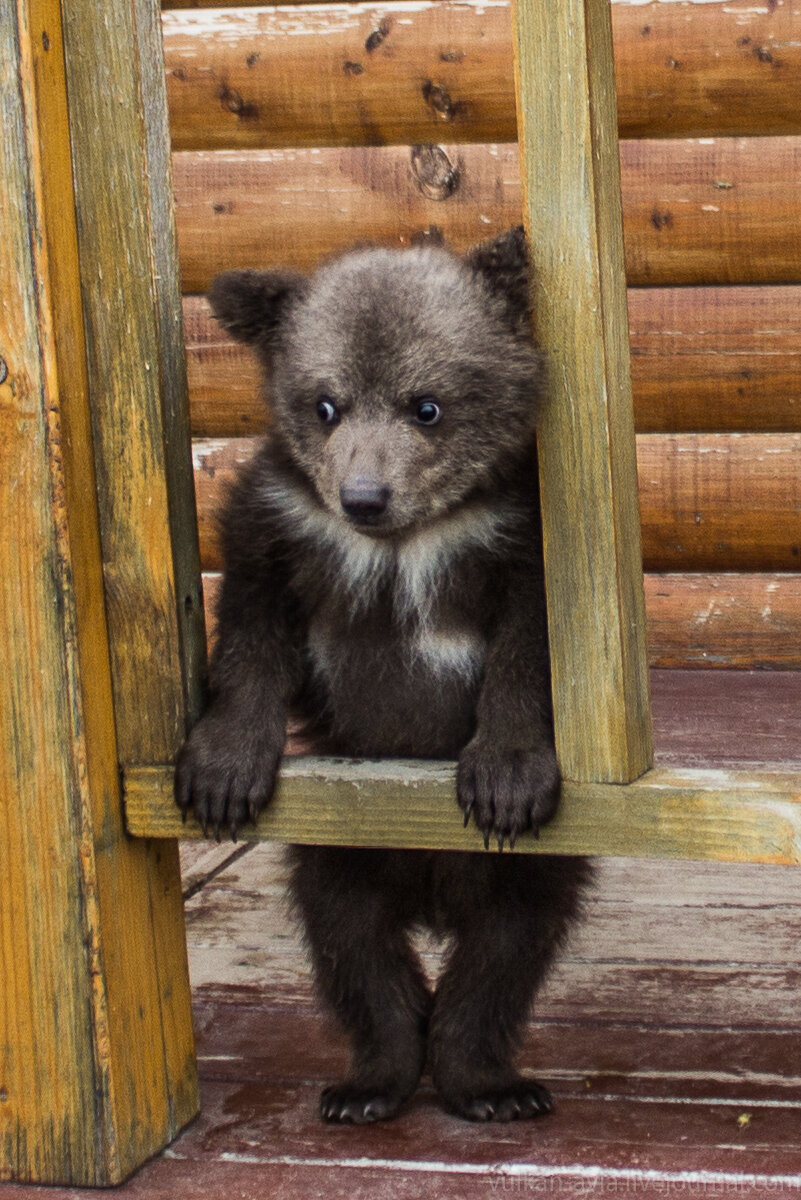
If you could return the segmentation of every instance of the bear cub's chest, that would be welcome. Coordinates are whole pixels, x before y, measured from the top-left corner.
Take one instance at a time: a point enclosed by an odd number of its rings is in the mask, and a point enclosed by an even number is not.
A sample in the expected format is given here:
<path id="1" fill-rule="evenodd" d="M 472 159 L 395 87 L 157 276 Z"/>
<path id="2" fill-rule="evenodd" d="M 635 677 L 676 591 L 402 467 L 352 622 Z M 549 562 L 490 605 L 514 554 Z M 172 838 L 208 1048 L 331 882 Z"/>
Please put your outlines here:
<path id="1" fill-rule="evenodd" d="M 343 579 L 338 587 L 319 597 L 309 616 L 307 630 L 307 659 L 314 683 L 324 691 L 331 732 L 344 753 L 453 755 L 470 738 L 487 647 L 486 622 L 481 587 L 468 587 L 458 563 L 439 560 L 431 571 L 413 568 L 399 553 L 378 546 L 382 558 L 371 577 L 362 579 L 356 588 Z"/>

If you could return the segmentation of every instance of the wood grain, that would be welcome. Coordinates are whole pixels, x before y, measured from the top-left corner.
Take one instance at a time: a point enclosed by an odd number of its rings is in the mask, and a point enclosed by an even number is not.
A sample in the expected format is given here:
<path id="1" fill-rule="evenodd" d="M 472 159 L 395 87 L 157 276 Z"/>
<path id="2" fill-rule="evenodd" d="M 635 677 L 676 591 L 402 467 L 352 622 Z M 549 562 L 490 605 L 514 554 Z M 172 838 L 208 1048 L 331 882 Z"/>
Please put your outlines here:
<path id="1" fill-rule="evenodd" d="M 545 397 L 537 437 L 556 747 L 564 775 L 580 781 L 629 783 L 652 764 L 652 755 L 634 423 L 630 372 L 611 25 L 608 0 L 562 0 L 554 11 L 533 0 L 515 0 L 512 19 L 524 223 L 534 254 L 532 293 L 535 337 L 545 360 Z"/>
<path id="2" fill-rule="evenodd" d="M 177 278 L 158 7 L 154 0 L 120 0 L 99 10 L 78 2 L 63 4 L 65 61 L 83 319 L 90 400 L 118 759 L 175 753 L 189 718 L 201 708 L 199 678 L 205 651 L 187 423 L 183 346 Z M 138 1075 L 121 1074 L 120 1095 L 125 1127 L 136 1130 L 119 1150 L 123 1175 L 174 1135 L 196 1112 L 198 1102 L 177 846 L 147 844 L 115 857 L 105 852 L 103 838 L 98 853 L 108 911 L 122 926 L 104 951 L 115 1023 L 112 1056 L 136 1062 Z M 144 1024 L 119 1024 L 131 1009 Z M 113 828 L 106 813 L 100 829 Z"/>
<path id="3" fill-rule="evenodd" d="M 797 773 L 683 770 L 653 769 L 632 784 L 622 785 L 565 782 L 559 814 L 537 839 L 521 838 L 514 853 L 557 853 L 702 859 L 801 864 L 801 782 Z M 385 760 L 378 762 L 301 758 L 285 760 L 275 798 L 256 824 L 241 831 L 242 840 L 272 840 L 302 843 L 474 850 L 483 852 L 483 836 L 474 828 L 463 829 L 455 798 L 455 764 Z M 129 767 L 123 776 L 128 832 L 149 837 L 203 837 L 201 828 L 191 817 L 184 826 L 172 795 L 172 770 L 168 767 Z"/>
<path id="4" fill-rule="evenodd" d="M 801 434 L 676 435 L 642 435 L 638 440 L 638 468 L 645 569 L 649 571 L 798 571 L 801 559 Z"/>
<path id="5" fill-rule="evenodd" d="M 801 431 L 801 287 L 747 287 L 633 288 L 628 291 L 632 378 L 636 428 L 641 432 Z"/>
<path id="6" fill-rule="evenodd" d="M 158 26 L 149 30 L 145 14 L 136 31 L 127 0 L 120 0 L 119 29 L 109 14 L 104 22 L 79 3 L 70 9 L 65 25 L 84 313 L 86 325 L 105 572 L 120 755 L 123 760 L 174 754 L 186 733 L 187 715 L 199 712 L 203 638 L 192 500 L 183 343 L 170 202 L 172 187 L 164 136 L 164 79 L 158 69 Z M 116 80 L 116 89 L 98 89 L 96 80 L 106 74 Z M 137 73 L 137 40 L 143 39 L 144 76 Z M 125 312 L 124 337 L 110 315 Z"/>
<path id="7" fill-rule="evenodd" d="M 665 573 L 646 574 L 644 578 L 649 658 L 652 667 L 675 668 L 685 667 L 801 670 L 801 575 L 761 573 Z"/>
<path id="8" fill-rule="evenodd" d="M 635 425 L 639 432 L 801 431 L 801 287 L 773 287 L 633 288 L 628 291 L 628 304 Z M 241 344 L 233 341 L 212 319 L 204 297 L 190 294 L 183 300 L 192 431 L 196 437 L 231 437 L 262 431 L 269 414 L 260 396 L 261 382 L 255 357 Z"/>
<path id="9" fill-rule="evenodd" d="M 649 665 L 654 668 L 694 668 L 751 671 L 801 670 L 801 575 L 794 573 L 678 573 L 644 574 L 647 642 Z M 210 571 L 202 577 L 210 642 L 214 636 L 214 615 L 221 575 Z"/>
<path id="10" fill-rule="evenodd" d="M 0 178 L 0 269 L 11 286 L 0 312 L 0 344 L 9 372 L 0 390 L 4 418 L 2 446 L 2 633 L 9 652 L 0 698 L 0 942 L 2 1085 L 0 1112 L 0 1177 L 41 1183 L 115 1184 L 163 1145 L 196 1112 L 197 1096 L 188 990 L 178 874 L 169 843 L 132 843 L 123 829 L 100 549 L 72 180 L 61 16 L 72 8 L 52 0 L 19 3 L 0 24 L 4 134 Z"/>
<path id="11" fill-rule="evenodd" d="M 798 571 L 801 567 L 801 434 L 656 434 L 636 437 L 644 564 L 646 571 L 757 572 Z M 246 439 L 197 440 L 194 445 L 201 555 L 204 571 L 220 569 L 221 561 L 216 534 L 216 514 L 235 471 L 255 452 L 256 440 Z"/>
<path id="12" fill-rule="evenodd" d="M 404 144 L 438 141 L 486 142 L 513 141 L 516 135 L 510 14 L 508 2 L 431 0 L 427 3 L 392 0 L 386 4 L 317 5 L 313 8 L 236 6 L 203 12 L 165 11 L 163 22 L 173 145 L 178 149 Z M 619 128 L 622 137 L 670 137 L 801 133 L 801 113 L 797 101 L 801 78 L 801 19 L 795 4 L 756 7 L 747 0 L 696 5 L 655 1 L 642 5 L 612 3 Z"/>
<path id="13" fill-rule="evenodd" d="M 288 265 L 307 271 L 326 255 L 363 240 L 404 246 L 416 231 L 436 227 L 460 250 L 520 222 L 523 211 L 518 156 L 515 145 L 443 146 L 442 151 L 455 174 L 456 185 L 444 199 L 425 194 L 413 170 L 409 147 L 391 147 L 280 151 L 178 153 L 173 156 L 183 291 L 204 292 L 215 273 L 232 267 Z M 620 146 L 627 281 L 634 286 L 801 283 L 801 240 L 795 234 L 801 220 L 801 198 L 797 184 L 801 169 L 801 137 L 799 138 L 623 141 Z"/>

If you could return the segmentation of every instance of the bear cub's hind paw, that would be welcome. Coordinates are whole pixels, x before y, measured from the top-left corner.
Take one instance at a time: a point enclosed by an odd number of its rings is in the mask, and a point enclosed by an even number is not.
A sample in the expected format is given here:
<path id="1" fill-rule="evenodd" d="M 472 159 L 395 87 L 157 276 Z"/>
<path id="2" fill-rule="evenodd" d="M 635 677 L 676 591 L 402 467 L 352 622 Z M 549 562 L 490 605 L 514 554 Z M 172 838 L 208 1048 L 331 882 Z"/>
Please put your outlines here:
<path id="1" fill-rule="evenodd" d="M 520 1119 L 528 1119 L 546 1114 L 553 1110 L 553 1099 L 548 1089 L 534 1080 L 519 1077 L 510 1084 L 471 1095 L 467 1094 L 455 1101 L 451 1098 L 448 1107 L 456 1114 L 472 1121 L 508 1121 Z"/>
<path id="2" fill-rule="evenodd" d="M 320 1116 L 329 1123 L 366 1124 L 388 1119 L 396 1115 L 405 1098 L 401 1093 L 388 1087 L 384 1088 L 378 1085 L 367 1087 L 354 1084 L 343 1083 L 326 1087 L 320 1095 Z"/>

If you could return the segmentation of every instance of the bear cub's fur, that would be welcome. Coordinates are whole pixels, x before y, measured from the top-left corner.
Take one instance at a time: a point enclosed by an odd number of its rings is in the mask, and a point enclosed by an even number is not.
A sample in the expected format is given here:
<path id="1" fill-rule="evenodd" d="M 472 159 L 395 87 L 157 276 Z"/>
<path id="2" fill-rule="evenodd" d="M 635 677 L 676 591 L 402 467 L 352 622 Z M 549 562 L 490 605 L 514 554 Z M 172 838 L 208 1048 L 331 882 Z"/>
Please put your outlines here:
<path id="1" fill-rule="evenodd" d="M 435 244 L 405 250 L 357 249 L 323 266 L 310 279 L 290 272 L 232 271 L 217 277 L 209 295 L 215 317 L 232 335 L 253 347 L 269 379 L 273 421 L 264 446 L 233 486 L 222 520 L 225 568 L 211 671 L 211 705 L 181 751 L 176 774 L 176 802 L 217 833 L 255 819 L 272 795 L 290 708 L 304 717 L 323 752 L 458 759 L 458 802 L 463 814 L 501 847 L 549 820 L 557 805 L 559 778 L 553 740 L 534 437 L 541 366 L 530 333 L 527 244 L 518 228 L 460 257 Z M 578 910 L 588 870 L 585 860 L 539 856 L 300 847 L 292 848 L 292 892 L 302 918 L 319 989 L 353 1040 L 353 1063 L 347 1079 L 323 1091 L 320 1112 L 326 1120 L 363 1123 L 390 1117 L 415 1090 L 426 1063 L 447 1109 L 475 1121 L 536 1116 L 552 1107 L 548 1089 L 516 1072 L 511 1061 L 534 994 Z M 409 930 L 424 923 L 451 939 L 444 969 L 433 993 L 409 944 Z"/>

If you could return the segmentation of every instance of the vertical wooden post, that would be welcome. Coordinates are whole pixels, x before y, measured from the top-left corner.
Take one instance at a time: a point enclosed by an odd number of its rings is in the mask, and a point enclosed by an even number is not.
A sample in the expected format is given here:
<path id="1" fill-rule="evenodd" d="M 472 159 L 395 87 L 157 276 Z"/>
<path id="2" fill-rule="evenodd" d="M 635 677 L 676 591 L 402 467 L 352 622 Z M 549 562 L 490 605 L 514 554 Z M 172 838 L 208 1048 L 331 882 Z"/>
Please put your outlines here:
<path id="1" fill-rule="evenodd" d="M 0 1179 L 95 1185 L 117 1183 L 172 1138 L 197 1110 L 197 1086 L 176 844 L 132 840 L 123 828 L 114 711 L 120 687 L 112 689 L 90 415 L 98 387 L 124 405 L 152 376 L 157 392 L 164 355 L 137 358 L 127 349 L 104 381 L 87 373 L 73 192 L 60 0 L 0 0 L 0 287 L 0 410 L 3 432 L 0 442 L 0 640 L 6 652 L 0 688 Z M 88 288 L 104 289 L 108 335 L 127 348 L 134 322 L 127 301 L 126 225 L 117 232 L 119 257 L 109 256 Z M 152 694 L 139 693 L 143 713 L 163 713 L 161 755 L 172 753 L 183 730 L 187 668 L 173 678 L 152 679 Z M 179 593 L 168 611 L 139 610 L 158 649 L 178 647 Z M 167 523 L 155 488 L 147 514 L 147 533 L 171 560 Z M 109 181 L 106 164 L 98 163 L 95 187 L 136 191 L 136 178 Z M 119 96 L 112 79 L 97 80 L 97 90 Z M 134 445 L 119 471 L 122 478 L 139 453 Z M 101 20 L 113 21 L 103 6 L 91 6 Z M 161 673 L 175 669 L 177 648 Z M 159 269 L 147 260 L 147 278 Z"/>
<path id="2" fill-rule="evenodd" d="M 516 0 L 512 14 L 525 219 L 533 251 L 536 335 L 547 359 L 548 397 L 539 440 L 539 450 L 557 744 L 563 775 L 578 781 L 630 782 L 650 766 L 652 757 L 633 412 L 631 396 L 616 115 L 609 0 Z"/>

